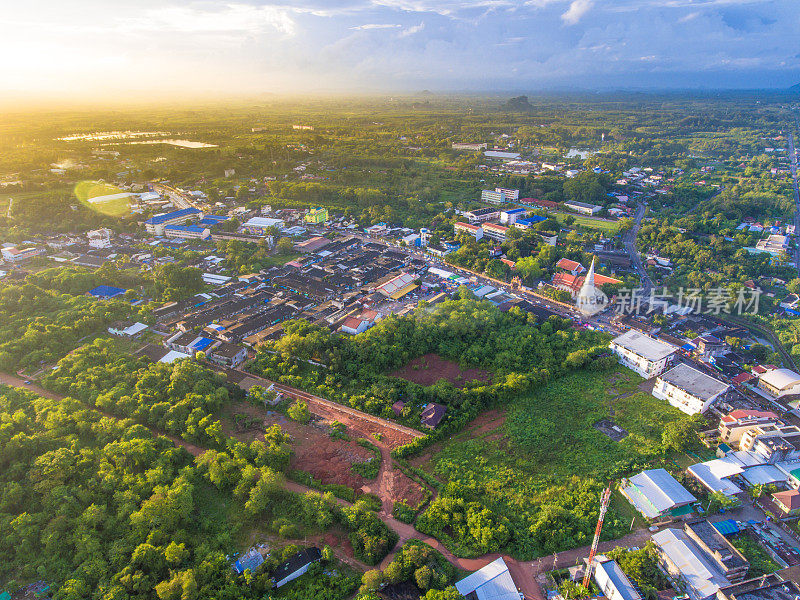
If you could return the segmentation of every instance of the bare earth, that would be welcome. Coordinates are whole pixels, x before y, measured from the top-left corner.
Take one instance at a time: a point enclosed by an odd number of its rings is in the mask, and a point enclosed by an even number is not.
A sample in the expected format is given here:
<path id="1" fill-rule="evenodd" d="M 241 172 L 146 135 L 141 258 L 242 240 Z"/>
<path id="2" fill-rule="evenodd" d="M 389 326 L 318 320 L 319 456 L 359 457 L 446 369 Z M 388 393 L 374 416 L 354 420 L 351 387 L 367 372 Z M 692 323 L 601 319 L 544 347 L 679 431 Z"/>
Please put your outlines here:
<path id="1" fill-rule="evenodd" d="M 444 378 L 456 387 L 462 388 L 469 381 L 478 380 L 482 382 L 491 382 L 491 373 L 482 369 L 475 368 L 463 369 L 455 362 L 442 358 L 435 354 L 427 354 L 411 361 L 404 367 L 392 373 L 390 375 L 425 386 L 431 385 Z"/>

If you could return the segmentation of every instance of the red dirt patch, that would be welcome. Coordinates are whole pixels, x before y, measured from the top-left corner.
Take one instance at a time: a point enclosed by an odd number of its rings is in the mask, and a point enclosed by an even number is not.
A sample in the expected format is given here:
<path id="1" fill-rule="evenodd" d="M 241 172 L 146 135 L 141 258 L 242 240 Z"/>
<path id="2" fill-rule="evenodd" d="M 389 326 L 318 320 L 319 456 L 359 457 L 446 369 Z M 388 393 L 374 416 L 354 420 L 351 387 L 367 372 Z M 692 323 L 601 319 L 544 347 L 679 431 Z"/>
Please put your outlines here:
<path id="1" fill-rule="evenodd" d="M 354 441 L 348 441 L 331 438 L 324 422 L 316 421 L 306 425 L 287 419 L 283 414 L 261 408 L 245 402 L 239 402 L 230 404 L 222 421 L 225 433 L 245 442 L 263 438 L 263 432 L 266 427 L 276 424 L 280 425 L 283 431 L 293 438 L 292 447 L 295 453 L 291 462 L 291 468 L 305 471 L 324 484 L 341 484 L 357 489 L 363 486 L 367 480 L 351 471 L 352 464 L 369 460 L 373 455 L 369 450 L 360 446 Z M 231 416 L 237 412 L 261 419 L 261 426 L 246 432 L 235 432 Z"/>
<path id="2" fill-rule="evenodd" d="M 410 506 L 415 507 L 419 505 L 425 497 L 424 489 L 417 483 L 409 478 L 397 469 L 392 472 L 394 477 L 393 488 L 393 492 L 394 500 L 405 500 Z"/>
<path id="3" fill-rule="evenodd" d="M 491 373 L 485 370 L 476 368 L 463 369 L 455 362 L 443 358 L 435 354 L 427 354 L 411 361 L 404 367 L 391 373 L 390 375 L 425 386 L 431 385 L 442 379 L 447 380 L 456 387 L 461 388 L 465 386 L 467 382 L 477 380 L 487 383 L 491 381 Z"/>

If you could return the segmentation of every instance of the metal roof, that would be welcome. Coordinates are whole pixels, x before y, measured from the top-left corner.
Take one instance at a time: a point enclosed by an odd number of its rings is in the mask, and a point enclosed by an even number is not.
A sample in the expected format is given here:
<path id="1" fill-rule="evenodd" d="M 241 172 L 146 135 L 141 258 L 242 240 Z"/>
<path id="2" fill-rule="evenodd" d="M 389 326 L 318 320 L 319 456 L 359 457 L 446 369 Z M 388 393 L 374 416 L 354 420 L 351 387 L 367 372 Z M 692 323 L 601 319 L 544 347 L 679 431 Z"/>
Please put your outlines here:
<path id="1" fill-rule="evenodd" d="M 634 485 L 642 495 L 646 497 L 653 506 L 661 513 L 672 508 L 698 501 L 697 499 L 663 468 L 644 471 L 628 479 Z"/>
<path id="2" fill-rule="evenodd" d="M 652 535 L 653 541 L 681 573 L 681 577 L 687 585 L 686 591 L 693 600 L 702 600 L 715 594 L 719 588 L 731 584 L 719 570 L 704 554 L 704 552 L 682 530 L 669 528 Z"/>
<path id="3" fill-rule="evenodd" d="M 174 219 L 195 215 L 200 213 L 201 211 L 195 208 L 187 208 L 152 217 L 144 223 L 155 225 L 164 223 Z"/>
<path id="4" fill-rule="evenodd" d="M 789 369 L 776 369 L 763 374 L 760 380 L 777 389 L 782 390 L 786 388 L 800 383 L 800 375 Z"/>
<path id="5" fill-rule="evenodd" d="M 630 330 L 614 339 L 612 343 L 628 350 L 651 361 L 658 361 L 676 352 L 678 348 L 674 345 L 663 342 L 634 330 Z"/>
<path id="6" fill-rule="evenodd" d="M 460 594 L 465 597 L 474 592 L 478 600 L 519 600 L 519 593 L 514 582 L 502 557 L 501 557 L 454 584 Z"/>
<path id="7" fill-rule="evenodd" d="M 594 577 L 605 596 L 619 598 L 623 600 L 641 600 L 642 597 L 615 560 L 605 560 L 598 563 L 595 568 Z M 608 583 L 616 593 L 613 597 L 608 592 Z"/>

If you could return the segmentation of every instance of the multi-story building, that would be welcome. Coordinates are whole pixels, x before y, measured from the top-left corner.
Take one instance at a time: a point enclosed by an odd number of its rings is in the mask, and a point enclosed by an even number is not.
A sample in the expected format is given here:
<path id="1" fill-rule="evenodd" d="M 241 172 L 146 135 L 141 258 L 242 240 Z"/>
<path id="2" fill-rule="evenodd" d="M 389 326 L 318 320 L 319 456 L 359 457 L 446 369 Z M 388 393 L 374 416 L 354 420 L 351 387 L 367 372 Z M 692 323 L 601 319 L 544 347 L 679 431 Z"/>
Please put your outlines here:
<path id="1" fill-rule="evenodd" d="M 235 368 L 247 359 L 247 348 L 226 342 L 222 342 L 212 347 L 206 354 L 209 360 L 220 365 Z"/>
<path id="2" fill-rule="evenodd" d="M 680 363 L 669 371 L 658 376 L 652 391 L 652 395 L 659 399 L 665 400 L 686 414 L 705 413 L 717 399 L 729 390 L 730 386 L 685 364 Z"/>
<path id="3" fill-rule="evenodd" d="M 164 233 L 168 238 L 193 239 L 207 239 L 210 234 L 210 230 L 204 227 L 187 225 L 169 225 L 164 228 Z"/>
<path id="4" fill-rule="evenodd" d="M 494 220 L 499 218 L 500 212 L 499 210 L 491 208 L 481 208 L 463 213 L 463 216 L 467 218 L 470 224 L 480 223 Z"/>
<path id="5" fill-rule="evenodd" d="M 4 261 L 11 263 L 18 263 L 23 262 L 43 253 L 45 253 L 43 249 L 35 247 L 19 248 L 15 246 L 0 249 L 0 254 Z"/>
<path id="6" fill-rule="evenodd" d="M 500 223 L 504 225 L 510 226 L 514 225 L 517 220 L 523 218 L 527 214 L 527 210 L 523 208 L 517 208 L 506 210 L 501 212 L 500 217 Z"/>
<path id="7" fill-rule="evenodd" d="M 744 434 L 748 431 L 758 426 L 767 425 L 775 425 L 780 422 L 777 414 L 767 411 L 737 409 L 722 417 L 719 424 L 718 428 L 720 439 L 729 445 L 734 445 L 738 446 Z"/>
<path id="8" fill-rule="evenodd" d="M 95 230 L 91 230 L 86 233 L 89 241 L 89 245 L 94 248 L 102 249 L 111 248 L 111 230 L 107 228 L 102 228 Z"/>
<path id="9" fill-rule="evenodd" d="M 749 566 L 747 560 L 705 520 L 701 524 L 687 524 L 684 529 L 667 528 L 651 536 L 657 548 L 661 568 L 668 573 L 671 578 L 679 583 L 680 587 L 691 600 L 712 600 L 719 590 L 743 579 Z"/>
<path id="10" fill-rule="evenodd" d="M 646 378 L 653 377 L 662 373 L 671 362 L 678 348 L 671 344 L 658 340 L 634 330 L 630 330 L 611 341 L 609 348 L 618 356 L 620 363 Z"/>
<path id="11" fill-rule="evenodd" d="M 477 240 L 483 239 L 483 230 L 481 226 L 460 222 L 454 223 L 454 230 L 456 234 L 465 234 L 473 237 Z"/>
<path id="12" fill-rule="evenodd" d="M 199 218 L 202 214 L 200 210 L 191 207 L 168 213 L 157 215 L 145 221 L 145 227 L 147 232 L 154 235 L 161 236 L 165 236 L 165 227 L 169 225 L 176 225 L 183 224 L 193 219 Z"/>
<path id="13" fill-rule="evenodd" d="M 491 223 L 485 223 L 482 227 L 484 235 L 489 238 L 501 242 L 506 241 L 507 233 L 509 228 L 502 225 Z"/>
<path id="14" fill-rule="evenodd" d="M 311 208 L 305 216 L 305 222 L 312 224 L 319 224 L 327 222 L 329 215 L 327 208 Z"/>
<path id="15" fill-rule="evenodd" d="M 492 204 L 503 204 L 507 202 L 519 200 L 519 190 L 515 190 L 497 187 L 493 190 L 482 190 L 481 197 L 481 201 Z"/>

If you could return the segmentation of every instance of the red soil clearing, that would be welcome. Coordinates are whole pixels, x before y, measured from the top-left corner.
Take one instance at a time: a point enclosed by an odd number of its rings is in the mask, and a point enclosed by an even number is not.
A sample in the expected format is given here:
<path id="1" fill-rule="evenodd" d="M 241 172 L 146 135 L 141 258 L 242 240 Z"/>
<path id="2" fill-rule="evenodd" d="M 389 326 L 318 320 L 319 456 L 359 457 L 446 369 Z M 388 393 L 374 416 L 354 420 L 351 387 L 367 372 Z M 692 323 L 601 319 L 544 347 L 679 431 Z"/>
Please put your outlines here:
<path id="1" fill-rule="evenodd" d="M 404 367 L 392 373 L 390 375 L 425 386 L 431 385 L 442 379 L 449 381 L 456 387 L 460 388 L 470 381 L 477 380 L 487 383 L 491 381 L 491 373 L 482 369 L 475 368 L 463 369 L 455 362 L 445 359 L 435 354 L 427 354 L 411 361 Z"/>

